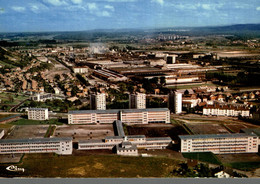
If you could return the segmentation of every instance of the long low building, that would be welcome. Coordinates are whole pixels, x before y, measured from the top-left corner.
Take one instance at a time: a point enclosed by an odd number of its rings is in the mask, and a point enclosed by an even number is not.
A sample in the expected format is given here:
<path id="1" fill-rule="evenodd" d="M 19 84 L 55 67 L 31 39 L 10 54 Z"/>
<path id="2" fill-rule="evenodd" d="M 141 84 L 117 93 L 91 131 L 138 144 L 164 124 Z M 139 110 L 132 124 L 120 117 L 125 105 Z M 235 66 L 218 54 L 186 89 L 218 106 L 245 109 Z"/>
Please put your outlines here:
<path id="1" fill-rule="evenodd" d="M 119 109 L 103 110 L 91 110 L 69 111 L 68 114 L 68 124 L 83 124 L 104 123 L 111 123 L 111 125 L 114 121 L 119 120 L 123 122 L 121 123 L 134 124 L 138 124 L 159 123 L 170 123 L 170 113 L 169 109 L 165 108 L 154 108 L 150 109 L 125 109 L 117 110 Z"/>
<path id="2" fill-rule="evenodd" d="M 23 139 L 1 139 L 0 142 L 0 154 L 6 154 L 25 153 L 56 153 L 62 155 L 67 155 L 72 154 L 73 147 L 72 146 L 72 138 L 67 137 L 65 138 L 43 138 Z"/>
<path id="3" fill-rule="evenodd" d="M 128 136 L 109 136 L 102 140 L 91 140 L 79 141 L 78 144 L 78 149 L 81 150 L 89 150 L 104 149 L 108 149 L 112 150 L 115 146 L 117 146 L 123 142 L 129 142 L 134 146 L 135 146 L 140 149 L 164 149 L 170 145 L 173 142 L 171 138 L 169 137 L 148 138 L 147 138 L 143 135 L 130 135 Z"/>
<path id="4" fill-rule="evenodd" d="M 249 117 L 250 115 L 250 110 L 249 108 L 244 106 L 239 106 L 226 104 L 224 105 L 209 105 L 203 108 L 203 115 L 208 115 L 225 116 L 237 116 L 241 115 L 243 117 Z"/>
<path id="5" fill-rule="evenodd" d="M 211 152 L 217 154 L 222 154 L 243 153 L 257 153 L 258 151 L 258 137 L 257 135 L 253 133 L 249 134 L 245 133 L 240 133 L 236 134 L 220 134 L 198 135 L 180 135 L 179 137 L 181 141 L 181 152 Z"/>

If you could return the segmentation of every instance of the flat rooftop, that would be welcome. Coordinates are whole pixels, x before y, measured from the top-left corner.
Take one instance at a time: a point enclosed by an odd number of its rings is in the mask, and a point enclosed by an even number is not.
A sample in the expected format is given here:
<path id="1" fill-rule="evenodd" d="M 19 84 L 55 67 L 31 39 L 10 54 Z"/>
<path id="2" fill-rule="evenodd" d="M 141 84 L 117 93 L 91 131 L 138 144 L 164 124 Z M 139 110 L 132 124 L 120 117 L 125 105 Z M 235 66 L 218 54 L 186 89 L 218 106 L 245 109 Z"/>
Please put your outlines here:
<path id="1" fill-rule="evenodd" d="M 72 137 L 64 137 L 62 138 L 40 138 L 18 139 L 0 139 L 0 144 L 4 143 L 8 144 L 9 143 L 38 143 L 53 142 L 68 141 L 72 141 Z"/>
<path id="2" fill-rule="evenodd" d="M 182 139 L 192 139 L 207 138 L 231 138 L 242 137 L 253 136 L 255 135 L 256 137 L 255 133 L 254 135 L 250 135 L 245 133 L 238 133 L 236 134 L 211 134 L 195 135 L 179 135 L 179 138 Z"/>
<path id="3" fill-rule="evenodd" d="M 167 108 L 149 108 L 147 109 L 117 109 L 101 110 L 83 110 L 73 111 L 69 111 L 68 114 L 84 114 L 95 113 L 99 114 L 114 113 L 119 113 L 119 111 L 123 111 L 121 112 L 126 113 L 143 112 L 159 112 L 157 111 L 161 112 L 168 111 L 170 110 Z"/>
<path id="4" fill-rule="evenodd" d="M 31 110 L 48 110 L 48 108 L 29 108 L 28 111 Z"/>

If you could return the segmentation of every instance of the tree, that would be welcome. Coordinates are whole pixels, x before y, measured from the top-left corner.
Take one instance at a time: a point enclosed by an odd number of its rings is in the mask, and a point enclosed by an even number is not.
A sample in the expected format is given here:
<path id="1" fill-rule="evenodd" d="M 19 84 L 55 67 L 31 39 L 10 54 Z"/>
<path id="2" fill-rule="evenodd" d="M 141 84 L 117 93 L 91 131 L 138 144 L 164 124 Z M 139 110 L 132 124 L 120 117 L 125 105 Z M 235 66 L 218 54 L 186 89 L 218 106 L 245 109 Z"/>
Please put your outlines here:
<path id="1" fill-rule="evenodd" d="M 164 76 L 163 76 L 161 77 L 160 78 L 160 83 L 163 87 L 166 83 L 166 80 Z"/>
<path id="2" fill-rule="evenodd" d="M 184 93 L 184 95 L 189 95 L 189 91 L 186 89 Z"/>

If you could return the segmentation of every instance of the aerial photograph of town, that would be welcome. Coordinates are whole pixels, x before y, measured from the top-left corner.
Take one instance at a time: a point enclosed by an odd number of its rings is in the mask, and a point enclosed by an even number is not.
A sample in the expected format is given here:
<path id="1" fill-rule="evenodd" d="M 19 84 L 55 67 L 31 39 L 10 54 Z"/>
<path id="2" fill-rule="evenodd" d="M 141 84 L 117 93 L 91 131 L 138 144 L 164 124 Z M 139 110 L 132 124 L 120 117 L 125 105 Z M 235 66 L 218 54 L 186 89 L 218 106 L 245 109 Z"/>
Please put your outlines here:
<path id="1" fill-rule="evenodd" d="M 27 0 L 0 0 L 0 178 L 195 178 L 244 178 L 260 178 L 260 11 L 260 0 L 254 0 Z"/>

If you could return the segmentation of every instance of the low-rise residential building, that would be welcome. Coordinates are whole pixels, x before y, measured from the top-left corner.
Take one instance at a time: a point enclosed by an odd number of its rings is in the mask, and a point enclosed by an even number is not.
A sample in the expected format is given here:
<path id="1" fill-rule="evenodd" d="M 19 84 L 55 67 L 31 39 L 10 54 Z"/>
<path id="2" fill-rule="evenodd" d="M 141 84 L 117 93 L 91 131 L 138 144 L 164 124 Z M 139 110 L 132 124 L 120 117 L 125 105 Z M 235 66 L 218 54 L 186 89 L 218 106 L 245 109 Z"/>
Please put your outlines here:
<path id="1" fill-rule="evenodd" d="M 31 100 L 39 102 L 43 102 L 49 99 L 52 99 L 52 94 L 41 94 L 39 93 L 35 95 L 30 97 Z"/>
<path id="2" fill-rule="evenodd" d="M 72 138 L 30 138 L 28 139 L 1 139 L 0 142 L 0 154 L 5 154 L 26 153 L 55 153 L 63 155 L 67 155 L 72 154 L 73 147 L 72 146 Z"/>
<path id="3" fill-rule="evenodd" d="M 28 119 L 33 120 L 45 120 L 49 119 L 48 112 L 48 108 L 29 108 L 28 111 Z"/>
<path id="4" fill-rule="evenodd" d="M 230 175 L 227 173 L 223 171 L 221 171 L 219 172 L 214 174 L 215 177 L 220 178 L 230 178 Z"/>
<path id="5" fill-rule="evenodd" d="M 118 110 L 120 109 L 102 110 L 87 110 L 73 111 L 69 111 L 68 116 L 68 124 L 83 124 L 104 123 L 112 123 L 117 120 L 121 120 L 123 123 L 132 124 L 138 124 L 159 123 L 170 123 L 170 114 L 169 109 L 165 108 L 152 108 L 150 109 L 124 109 Z"/>
<path id="6" fill-rule="evenodd" d="M 225 104 L 223 105 L 219 104 L 216 104 L 212 105 L 207 105 L 207 106 L 203 108 L 203 115 L 208 115 L 225 116 L 239 116 L 239 115 L 243 117 L 249 117 L 250 115 L 250 108 L 246 107 L 246 106 Z"/>
<path id="7" fill-rule="evenodd" d="M 239 133 L 237 134 L 219 134 L 197 135 L 180 135 L 179 137 L 181 141 L 181 152 L 211 152 L 217 154 L 222 154 L 243 153 L 257 153 L 258 151 L 258 139 L 259 139 L 257 135 L 253 133 L 249 134 L 245 133 Z"/>

